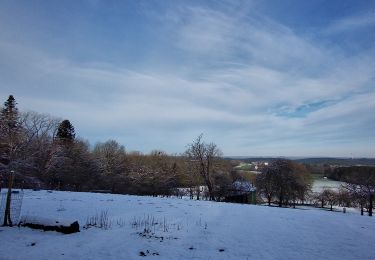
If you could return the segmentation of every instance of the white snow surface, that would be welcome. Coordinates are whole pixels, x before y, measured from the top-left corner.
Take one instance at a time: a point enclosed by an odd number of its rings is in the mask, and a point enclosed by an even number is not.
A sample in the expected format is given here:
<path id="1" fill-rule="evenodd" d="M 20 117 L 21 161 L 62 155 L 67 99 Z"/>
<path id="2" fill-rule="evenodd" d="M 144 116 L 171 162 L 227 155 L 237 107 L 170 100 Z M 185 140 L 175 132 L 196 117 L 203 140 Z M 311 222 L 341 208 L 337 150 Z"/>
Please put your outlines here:
<path id="1" fill-rule="evenodd" d="M 123 195 L 65 192 L 49 192 L 43 191 L 25 191 L 22 215 L 41 216 L 50 219 L 72 219 L 80 221 L 81 232 L 67 235 L 51 231 L 47 232 L 23 227 L 0 227 L 0 259 L 140 259 L 144 258 L 161 259 L 338 259 L 375 259 L 375 218 L 352 213 L 331 212 L 319 209 L 295 209 L 213 202 L 171 198 L 159 198 Z M 109 229 L 92 227 L 87 229 L 82 228 L 88 218 L 105 210 L 113 224 Z M 143 233 L 145 227 L 150 229 L 150 233 Z M 139 256 L 141 251 L 147 256 Z"/>

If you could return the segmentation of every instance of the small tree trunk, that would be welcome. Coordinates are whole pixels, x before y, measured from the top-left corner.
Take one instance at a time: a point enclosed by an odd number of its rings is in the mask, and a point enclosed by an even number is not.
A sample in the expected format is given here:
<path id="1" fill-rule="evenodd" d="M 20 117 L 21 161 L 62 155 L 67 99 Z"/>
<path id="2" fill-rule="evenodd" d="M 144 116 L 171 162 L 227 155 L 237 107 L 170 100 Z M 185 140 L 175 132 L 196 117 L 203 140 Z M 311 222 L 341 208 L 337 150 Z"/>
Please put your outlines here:
<path id="1" fill-rule="evenodd" d="M 267 196 L 268 202 L 268 206 L 272 205 L 271 204 L 271 196 Z"/>
<path id="2" fill-rule="evenodd" d="M 207 178 L 206 182 L 208 190 L 209 196 L 209 200 L 213 201 L 214 200 L 215 200 L 213 192 L 213 187 L 210 179 Z"/>
<path id="3" fill-rule="evenodd" d="M 360 206 L 361 208 L 361 214 L 363 217 L 364 214 L 363 205 L 362 202 Z"/>
<path id="4" fill-rule="evenodd" d="M 373 206 L 373 195 L 371 194 L 369 198 L 369 205 L 368 216 L 372 216 Z"/>
<path id="5" fill-rule="evenodd" d="M 213 201 L 214 200 L 215 200 L 213 192 L 213 186 L 210 179 L 209 178 L 208 176 L 206 183 L 207 183 L 207 186 L 209 194 L 209 200 Z"/>
<path id="6" fill-rule="evenodd" d="M 333 211 L 333 204 L 331 204 L 330 207 L 330 211 Z"/>
<path id="7" fill-rule="evenodd" d="M 282 203 L 283 197 L 280 193 L 279 198 L 279 207 L 282 207 Z"/>

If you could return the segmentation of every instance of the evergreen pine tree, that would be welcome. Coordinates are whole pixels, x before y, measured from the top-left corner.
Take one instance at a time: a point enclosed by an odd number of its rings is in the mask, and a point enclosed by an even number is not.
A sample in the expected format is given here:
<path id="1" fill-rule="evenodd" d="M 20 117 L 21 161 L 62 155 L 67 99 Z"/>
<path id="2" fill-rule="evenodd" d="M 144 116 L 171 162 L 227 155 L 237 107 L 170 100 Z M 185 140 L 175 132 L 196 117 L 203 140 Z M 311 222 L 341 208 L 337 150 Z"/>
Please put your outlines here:
<path id="1" fill-rule="evenodd" d="M 66 142 L 70 143 L 71 141 L 72 143 L 75 138 L 75 131 L 73 126 L 70 122 L 69 120 L 63 120 L 60 124 L 58 128 L 56 136 L 57 140 L 61 141 L 65 143 Z"/>
<path id="2" fill-rule="evenodd" d="M 3 126 L 10 128 L 8 129 L 13 129 L 17 128 L 18 124 L 18 110 L 16 106 L 16 104 L 17 104 L 13 95 L 10 95 L 5 103 L 4 102 L 4 107 L 1 112 L 1 118 L 2 122 L 6 125 Z"/>
<path id="3" fill-rule="evenodd" d="M 18 110 L 15 104 L 17 104 L 13 95 L 10 95 L 7 100 L 4 104 L 4 106 L 1 111 L 0 116 L 0 162 L 7 165 L 11 162 L 15 155 L 20 145 L 21 141 L 21 126 L 19 123 L 19 119 Z"/>

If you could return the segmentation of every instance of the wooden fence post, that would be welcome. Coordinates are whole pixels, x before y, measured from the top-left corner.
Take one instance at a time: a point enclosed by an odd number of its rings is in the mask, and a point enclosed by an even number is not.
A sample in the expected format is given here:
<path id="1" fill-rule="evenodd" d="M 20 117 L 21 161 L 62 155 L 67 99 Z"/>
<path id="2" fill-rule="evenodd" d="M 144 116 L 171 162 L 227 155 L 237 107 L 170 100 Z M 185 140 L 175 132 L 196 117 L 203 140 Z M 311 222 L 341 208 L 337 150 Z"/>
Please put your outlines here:
<path id="1" fill-rule="evenodd" d="M 12 169 L 10 172 L 8 187 L 7 197 L 6 202 L 6 206 L 4 216 L 3 226 L 12 226 L 11 213 L 11 199 L 12 189 L 14 176 L 14 172 Z"/>

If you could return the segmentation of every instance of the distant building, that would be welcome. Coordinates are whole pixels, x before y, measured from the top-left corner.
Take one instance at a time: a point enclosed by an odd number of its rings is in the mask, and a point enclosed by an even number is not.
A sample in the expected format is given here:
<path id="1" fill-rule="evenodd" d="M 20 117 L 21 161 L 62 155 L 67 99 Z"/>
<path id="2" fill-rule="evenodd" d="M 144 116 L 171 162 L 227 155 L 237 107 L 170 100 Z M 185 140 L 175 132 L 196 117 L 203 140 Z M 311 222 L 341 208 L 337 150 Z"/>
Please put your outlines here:
<path id="1" fill-rule="evenodd" d="M 269 162 L 261 161 L 255 161 L 257 162 L 252 162 L 253 165 L 255 165 L 255 170 L 259 170 L 265 167 L 269 166 Z"/>
<path id="2" fill-rule="evenodd" d="M 225 197 L 225 201 L 228 202 L 240 203 L 249 204 L 256 204 L 256 189 L 254 185 L 251 182 L 247 181 L 235 181 L 232 185 L 232 189 L 230 190 L 228 195 Z"/>

